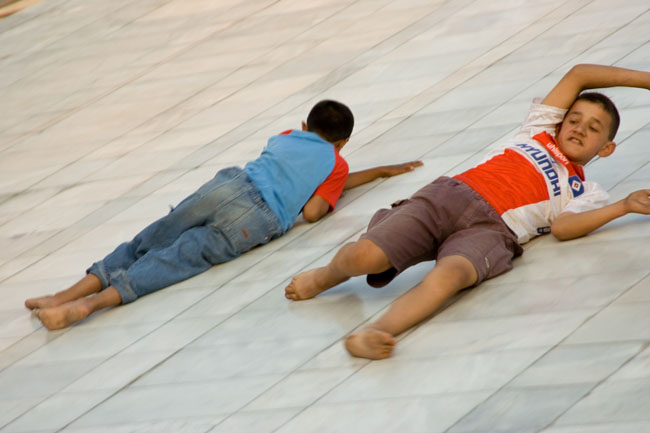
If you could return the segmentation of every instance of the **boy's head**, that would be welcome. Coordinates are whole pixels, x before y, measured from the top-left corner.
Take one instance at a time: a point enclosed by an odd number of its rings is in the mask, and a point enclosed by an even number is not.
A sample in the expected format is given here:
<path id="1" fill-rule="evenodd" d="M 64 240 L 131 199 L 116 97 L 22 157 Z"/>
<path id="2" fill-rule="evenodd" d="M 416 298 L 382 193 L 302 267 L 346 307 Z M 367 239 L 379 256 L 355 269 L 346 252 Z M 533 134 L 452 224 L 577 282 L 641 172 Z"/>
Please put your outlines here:
<path id="1" fill-rule="evenodd" d="M 345 105 L 339 102 L 332 100 L 323 100 L 314 105 L 308 116 L 306 124 L 303 121 L 303 129 L 312 132 L 316 133 L 325 140 L 333 144 L 340 149 L 348 141 L 353 129 L 354 123 L 354 118 L 350 109 Z"/>
<path id="2" fill-rule="evenodd" d="M 594 92 L 581 93 L 568 111 L 563 121 L 557 127 L 556 135 L 559 146 L 568 159 L 577 164 L 584 165 L 597 155 L 601 157 L 607 157 L 613 153 L 616 146 L 613 140 L 618 129 L 620 121 L 620 117 L 615 105 L 609 98 L 602 94 Z"/>

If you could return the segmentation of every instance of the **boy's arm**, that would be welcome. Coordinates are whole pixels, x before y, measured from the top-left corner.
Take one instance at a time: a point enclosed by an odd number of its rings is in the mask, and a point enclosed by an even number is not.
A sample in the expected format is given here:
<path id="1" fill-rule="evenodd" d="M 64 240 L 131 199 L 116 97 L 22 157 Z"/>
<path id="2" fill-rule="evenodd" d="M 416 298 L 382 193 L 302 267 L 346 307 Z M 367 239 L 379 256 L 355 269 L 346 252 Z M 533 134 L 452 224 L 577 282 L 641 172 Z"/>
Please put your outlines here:
<path id="1" fill-rule="evenodd" d="M 551 232 L 558 240 L 569 240 L 583 236 L 599 228 L 605 224 L 615 219 L 630 213 L 636 213 L 650 215 L 650 189 L 633 192 L 624 199 L 598 209 L 579 213 L 567 212 L 562 213 L 555 219 L 551 225 Z"/>
<path id="2" fill-rule="evenodd" d="M 578 64 L 568 71 L 564 76 L 544 99 L 541 104 L 567 109 L 571 106 L 581 91 L 589 89 L 621 86 L 626 87 L 633 87 L 650 89 L 650 72 L 640 71 L 604 65 Z"/>
<path id="3" fill-rule="evenodd" d="M 322 197 L 320 195 L 314 194 L 307 202 L 304 206 L 302 211 L 303 217 L 305 220 L 311 223 L 316 222 L 328 213 L 330 208 L 330 204 Z"/>
<path id="4" fill-rule="evenodd" d="M 423 161 L 412 161 L 404 163 L 392 165 L 380 166 L 356 172 L 350 173 L 343 189 L 347 190 L 367 183 L 381 177 L 390 177 L 412 171 L 416 168 L 423 165 Z"/>
<path id="5" fill-rule="evenodd" d="M 380 177 L 389 177 L 409 172 L 418 167 L 423 165 L 422 161 L 411 161 L 405 163 L 393 165 L 381 166 L 349 174 L 343 188 L 345 190 L 367 183 Z M 308 201 L 303 208 L 302 213 L 305 220 L 309 222 L 316 222 L 328 213 L 330 208 L 330 203 L 324 198 L 315 193 Z"/>

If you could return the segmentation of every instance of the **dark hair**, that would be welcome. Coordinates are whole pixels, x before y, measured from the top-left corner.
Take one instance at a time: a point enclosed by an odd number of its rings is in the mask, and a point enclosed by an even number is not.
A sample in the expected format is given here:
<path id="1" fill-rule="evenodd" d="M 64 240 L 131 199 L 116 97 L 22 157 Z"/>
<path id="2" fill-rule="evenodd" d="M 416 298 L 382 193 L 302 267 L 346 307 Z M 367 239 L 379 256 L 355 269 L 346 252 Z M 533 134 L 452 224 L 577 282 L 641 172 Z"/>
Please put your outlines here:
<path id="1" fill-rule="evenodd" d="M 334 142 L 343 139 L 349 138 L 352 132 L 354 124 L 354 118 L 350 109 L 345 105 L 339 102 L 332 100 L 323 100 L 314 105 L 307 118 L 307 130 L 318 134 L 327 141 Z"/>
<path id="2" fill-rule="evenodd" d="M 609 135 L 609 140 L 613 140 L 616 134 L 620 124 L 620 116 L 615 104 L 611 100 L 611 99 L 603 94 L 596 92 L 586 92 L 579 95 L 576 99 L 576 101 L 583 100 L 600 105 L 611 117 L 611 121 Z"/>

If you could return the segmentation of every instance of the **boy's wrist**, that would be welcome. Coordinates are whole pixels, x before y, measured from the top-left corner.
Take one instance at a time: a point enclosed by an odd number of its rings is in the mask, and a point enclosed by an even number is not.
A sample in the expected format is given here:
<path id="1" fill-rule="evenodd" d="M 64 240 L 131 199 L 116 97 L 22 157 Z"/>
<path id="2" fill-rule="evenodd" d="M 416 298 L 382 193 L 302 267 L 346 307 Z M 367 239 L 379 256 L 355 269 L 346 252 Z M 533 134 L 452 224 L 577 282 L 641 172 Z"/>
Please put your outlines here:
<path id="1" fill-rule="evenodd" d="M 632 209 L 629 196 L 625 198 L 616 203 L 614 203 L 619 205 L 617 209 L 616 208 L 617 213 L 617 217 L 621 217 L 628 214 L 632 212 Z"/>

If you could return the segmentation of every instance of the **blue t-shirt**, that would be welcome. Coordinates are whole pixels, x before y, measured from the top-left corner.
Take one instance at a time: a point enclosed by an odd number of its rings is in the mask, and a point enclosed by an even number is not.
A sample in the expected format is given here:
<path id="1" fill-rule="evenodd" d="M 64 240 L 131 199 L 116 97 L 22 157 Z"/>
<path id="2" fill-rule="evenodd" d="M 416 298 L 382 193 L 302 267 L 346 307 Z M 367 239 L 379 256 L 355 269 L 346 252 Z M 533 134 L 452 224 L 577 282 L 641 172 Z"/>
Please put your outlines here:
<path id="1" fill-rule="evenodd" d="M 262 153 L 257 159 L 246 164 L 244 170 L 250 179 L 260 191 L 262 196 L 274 213 L 278 216 L 284 231 L 292 227 L 296 218 L 319 185 L 329 176 L 335 166 L 335 149 L 332 144 L 322 139 L 318 134 L 306 131 L 294 130 L 287 135 L 279 135 L 271 137 Z"/>

